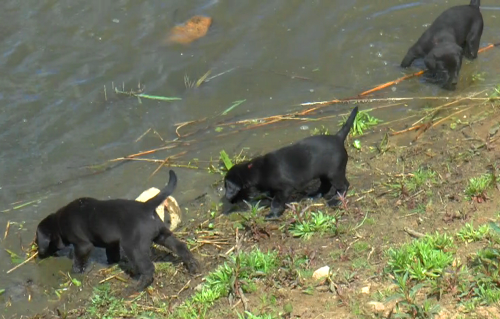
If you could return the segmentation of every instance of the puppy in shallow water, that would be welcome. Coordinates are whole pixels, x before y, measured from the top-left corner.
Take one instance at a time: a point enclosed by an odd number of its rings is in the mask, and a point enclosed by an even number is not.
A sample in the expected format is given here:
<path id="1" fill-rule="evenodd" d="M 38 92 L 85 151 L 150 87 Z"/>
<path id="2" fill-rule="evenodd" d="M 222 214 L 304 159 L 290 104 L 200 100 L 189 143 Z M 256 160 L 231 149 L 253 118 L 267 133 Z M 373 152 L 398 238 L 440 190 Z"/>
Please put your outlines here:
<path id="1" fill-rule="evenodd" d="M 99 200 L 91 198 L 81 198 L 73 201 L 47 217 L 39 223 L 36 233 L 36 242 L 40 258 L 45 258 L 54 254 L 59 250 L 70 244 L 74 245 L 73 271 L 79 273 L 84 272 L 90 254 L 94 247 L 101 247 L 106 249 L 108 263 L 117 263 L 120 259 L 120 246 L 122 248 L 137 273 L 140 277 L 137 290 L 142 290 L 153 282 L 154 266 L 149 255 L 152 242 L 168 248 L 180 257 L 191 273 L 196 273 L 199 269 L 199 264 L 187 247 L 185 243 L 179 241 L 160 219 L 155 210 L 174 191 L 177 181 L 175 173 L 171 169 L 168 185 L 154 197 L 145 202 L 121 199 L 107 200 Z"/>
<path id="2" fill-rule="evenodd" d="M 462 62 L 462 55 L 471 60 L 477 58 L 478 51 L 483 29 L 483 20 L 482 15 L 479 9 L 480 4 L 480 0 L 471 0 L 469 5 L 454 6 L 443 12 L 422 35 L 418 40 L 408 51 L 401 64 L 401 67 L 409 67 L 414 60 L 418 58 L 424 58 L 424 62 L 429 71 L 425 74 L 429 81 L 435 83 L 440 83 L 444 89 L 454 90 L 458 81 Z"/>
<path id="3" fill-rule="evenodd" d="M 296 143 L 258 157 L 250 161 L 234 165 L 227 173 L 225 177 L 225 196 L 231 203 L 242 199 L 242 194 L 246 193 L 250 188 L 255 188 L 261 192 L 269 192 L 273 198 L 271 205 L 271 211 L 265 218 L 270 219 L 278 218 L 284 212 L 286 203 L 293 192 L 302 189 L 311 181 L 319 178 L 321 183 L 319 189 L 308 195 L 312 197 L 324 196 L 333 190 L 334 197 L 327 202 L 332 206 L 338 204 L 339 200 L 335 195 L 347 192 L 349 185 L 345 175 L 348 156 L 344 146 L 344 142 L 352 126 L 359 108 L 356 106 L 343 126 L 336 135 L 321 135 L 308 137 Z"/>

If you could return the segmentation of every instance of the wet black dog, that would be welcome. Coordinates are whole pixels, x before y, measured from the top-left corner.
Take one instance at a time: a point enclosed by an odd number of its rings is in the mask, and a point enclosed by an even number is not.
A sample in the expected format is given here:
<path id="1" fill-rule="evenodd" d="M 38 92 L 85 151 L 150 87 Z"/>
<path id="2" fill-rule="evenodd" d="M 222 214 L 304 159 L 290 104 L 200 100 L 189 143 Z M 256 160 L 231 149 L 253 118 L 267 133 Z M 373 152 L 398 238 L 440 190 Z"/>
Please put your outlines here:
<path id="1" fill-rule="evenodd" d="M 483 30 L 483 20 L 482 15 L 479 9 L 480 4 L 480 0 L 471 0 L 470 5 L 465 5 L 452 7 L 443 12 L 422 35 L 419 39 L 408 51 L 401 64 L 401 67 L 408 68 L 415 59 L 424 57 L 424 62 L 429 71 L 425 74 L 430 82 L 439 83 L 445 89 L 454 90 L 458 81 L 463 55 L 469 59 L 476 59 Z"/>
<path id="2" fill-rule="evenodd" d="M 199 270 L 199 265 L 185 244 L 177 239 L 165 225 L 157 214 L 155 209 L 175 190 L 177 178 L 174 172 L 170 171 L 169 184 L 154 197 L 143 203 L 138 201 L 121 199 L 109 200 L 99 200 L 91 198 L 83 198 L 77 199 L 48 216 L 39 223 L 36 234 L 36 241 L 40 258 L 45 258 L 54 254 L 59 250 L 70 244 L 74 245 L 73 271 L 79 273 L 84 272 L 90 254 L 94 247 L 101 247 L 106 249 L 107 258 L 109 263 L 117 263 L 120 259 L 120 245 L 140 277 L 137 290 L 142 290 L 153 282 L 154 266 L 150 258 L 150 249 L 152 242 L 167 247 L 180 257 L 192 274 Z"/>
<path id="3" fill-rule="evenodd" d="M 344 146 L 344 142 L 352 126 L 359 108 L 355 107 L 346 122 L 336 135 L 323 135 L 308 137 L 296 143 L 256 158 L 251 161 L 234 165 L 225 176 L 225 197 L 232 202 L 241 199 L 241 194 L 254 187 L 261 192 L 270 192 L 273 199 L 271 205 L 271 211 L 265 218 L 272 219 L 277 218 L 284 212 L 286 203 L 293 192 L 304 188 L 310 181 L 319 178 L 321 182 L 319 189 L 308 195 L 312 197 L 324 196 L 333 188 L 334 194 L 347 192 L 349 185 L 345 175 L 348 156 Z M 339 200 L 335 196 L 327 202 L 332 206 L 338 204 Z"/>

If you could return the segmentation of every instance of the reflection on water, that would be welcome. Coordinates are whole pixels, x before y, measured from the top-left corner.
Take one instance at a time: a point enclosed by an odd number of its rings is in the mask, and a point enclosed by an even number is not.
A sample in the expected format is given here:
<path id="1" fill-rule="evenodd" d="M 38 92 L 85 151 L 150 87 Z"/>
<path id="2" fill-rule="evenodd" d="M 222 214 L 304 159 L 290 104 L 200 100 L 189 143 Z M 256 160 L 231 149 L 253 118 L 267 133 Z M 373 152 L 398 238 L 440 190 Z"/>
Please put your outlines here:
<path id="1" fill-rule="evenodd" d="M 148 179 L 158 164 L 138 162 L 128 163 L 101 174 L 89 175 L 85 166 L 165 145 L 162 141 L 177 138 L 174 124 L 208 117 L 205 127 L 190 137 L 191 145 L 152 154 L 151 158 L 161 159 L 185 151 L 184 160 L 196 158 L 207 162 L 222 149 L 232 153 L 246 146 L 256 153 L 264 152 L 305 136 L 309 132 L 298 129 L 303 123 L 293 123 L 276 130 L 272 126 L 216 138 L 213 126 L 224 119 L 239 120 L 286 113 L 300 109 L 298 103 L 352 96 L 373 86 L 404 75 L 399 65 L 406 51 L 439 13 L 450 5 L 446 1 L 432 2 L 417 1 L 404 3 L 400 0 L 314 1 L 246 1 L 204 0 L 177 2 L 171 1 L 84 1 L 30 0 L 24 1 L 4 0 L 0 12 L 0 146 L 0 210 L 14 207 L 13 203 L 45 198 L 38 203 L 0 214 L 0 226 L 9 221 L 26 222 L 21 230 L 13 229 L 1 246 L 20 253 L 18 231 L 23 244 L 27 245 L 33 237 L 33 230 L 40 219 L 72 199 L 81 196 L 134 198 L 146 188 L 163 185 L 168 179 L 166 169 Z M 478 85 L 492 85 L 500 57 L 493 49 L 474 62 L 464 64 L 457 93 L 446 92 L 413 79 L 381 93 L 382 97 L 459 94 Z M 218 195 L 209 185 L 220 178 L 205 171 L 177 168 L 179 184 L 175 195 L 181 204 L 206 191 L 215 201 Z M 162 40 L 170 29 L 194 15 L 204 15 L 214 18 L 208 34 L 190 45 L 163 45 Z M 7 276 L 0 276 L 0 288 L 13 286 L 31 279 L 35 283 L 52 284 L 47 268 L 29 264 Z M 498 41 L 498 7 L 491 1 L 482 8 L 485 24 L 481 45 Z M 113 86 L 136 89 L 139 83 L 145 87 L 145 94 L 183 98 L 179 101 L 166 102 L 117 96 L 112 90 Z M 197 88 L 185 88 L 184 75 L 195 81 L 209 70 L 211 76 L 221 74 Z M 403 108 L 377 112 L 377 117 L 384 119 L 405 114 Z M 0 248 L 0 270 L 12 268 L 9 256 Z M 34 297 L 28 308 L 39 309 L 46 306 L 44 296 Z M 485 81 L 478 84 L 470 82 L 472 74 L 486 72 Z M 69 268 L 66 260 L 53 260 L 51 269 Z M 220 115 L 236 101 L 246 100 L 225 115 Z M 345 112 L 349 106 L 333 106 L 328 112 Z M 150 128 L 154 130 L 138 140 Z M 337 123 L 325 123 L 336 127 Z"/>

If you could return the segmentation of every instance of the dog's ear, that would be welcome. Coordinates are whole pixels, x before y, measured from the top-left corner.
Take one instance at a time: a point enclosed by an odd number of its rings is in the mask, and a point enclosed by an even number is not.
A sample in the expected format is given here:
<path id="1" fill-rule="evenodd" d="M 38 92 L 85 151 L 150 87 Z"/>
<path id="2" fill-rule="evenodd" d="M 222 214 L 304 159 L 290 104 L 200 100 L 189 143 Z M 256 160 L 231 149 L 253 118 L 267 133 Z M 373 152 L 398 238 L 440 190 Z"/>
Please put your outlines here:
<path id="1" fill-rule="evenodd" d="M 425 57 L 424 62 L 427 68 L 432 71 L 436 69 L 436 58 L 434 54 L 432 52 Z"/>
<path id="2" fill-rule="evenodd" d="M 226 188 L 225 197 L 229 200 L 231 200 L 241 191 L 242 187 L 236 183 L 228 179 L 226 179 L 225 182 L 225 190 Z"/>

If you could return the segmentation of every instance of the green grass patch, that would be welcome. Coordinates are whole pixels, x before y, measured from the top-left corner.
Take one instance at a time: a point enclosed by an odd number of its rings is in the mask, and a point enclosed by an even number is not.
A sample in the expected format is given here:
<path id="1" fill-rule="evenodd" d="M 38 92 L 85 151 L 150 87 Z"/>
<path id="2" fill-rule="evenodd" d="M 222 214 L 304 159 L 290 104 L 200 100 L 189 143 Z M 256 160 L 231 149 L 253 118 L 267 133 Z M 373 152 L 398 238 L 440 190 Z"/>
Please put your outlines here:
<path id="1" fill-rule="evenodd" d="M 495 180 L 495 176 L 491 173 L 487 173 L 482 175 L 478 177 L 470 178 L 467 186 L 465 190 L 465 194 L 468 200 L 475 198 L 485 198 L 486 194 L 486 190 L 493 185 Z"/>
<path id="2" fill-rule="evenodd" d="M 153 318 L 159 315 L 166 316 L 168 315 L 168 304 L 162 302 L 156 305 L 155 311 L 150 310 L 146 310 L 137 302 L 128 303 L 121 298 L 116 297 L 111 290 L 111 286 L 109 283 L 105 283 L 94 288 L 93 294 L 88 305 L 85 309 L 86 311 L 82 318 L 101 318 L 105 319 L 112 318 L 119 318 L 123 317 L 130 318 L 136 318 L 140 316 Z"/>
<path id="3" fill-rule="evenodd" d="M 270 314 L 256 315 L 255 315 L 248 311 L 245 311 L 243 314 L 239 313 L 238 314 L 238 319 L 274 319 L 281 318 L 278 316 L 274 316 Z"/>
<path id="4" fill-rule="evenodd" d="M 324 234 L 328 233 L 333 234 L 337 234 L 337 225 L 338 217 L 336 214 L 332 215 L 328 215 L 320 211 L 315 212 L 305 212 L 303 218 L 299 218 L 294 222 L 281 228 L 286 227 L 292 236 L 302 238 L 307 240 L 311 238 L 314 234 Z"/>
<path id="5" fill-rule="evenodd" d="M 435 235 L 428 235 L 424 237 L 406 244 L 397 249 L 391 248 L 387 252 L 389 259 L 388 264 L 389 270 L 395 274 L 400 275 L 408 273 L 410 279 L 422 281 L 426 279 L 439 277 L 442 273 L 445 267 L 452 262 L 454 257 L 452 253 L 446 250 L 453 247 L 453 239 L 449 236 L 445 234 L 440 234 L 436 233 Z"/>
<path id="6" fill-rule="evenodd" d="M 500 251 L 495 248 L 486 248 L 479 251 L 471 263 L 469 273 L 469 281 L 460 283 L 459 288 L 460 293 L 459 295 L 460 299 L 468 308 L 472 309 L 476 306 L 481 305 L 496 305 L 500 300 Z"/>
<path id="7" fill-rule="evenodd" d="M 405 177 L 396 180 L 396 182 L 383 183 L 394 195 L 396 197 L 403 195 L 410 195 L 407 193 L 414 193 L 419 190 L 424 189 L 425 186 L 428 190 L 435 184 L 437 184 L 437 174 L 434 170 L 427 168 L 420 168 Z"/>
<path id="8" fill-rule="evenodd" d="M 479 241 L 483 240 L 489 234 L 490 230 L 490 226 L 487 224 L 481 226 L 476 229 L 474 227 L 472 223 L 467 223 L 457 232 L 456 236 L 462 241 L 467 243 Z"/>
<path id="9" fill-rule="evenodd" d="M 421 188 L 425 185 L 430 187 L 437 182 L 437 173 L 430 169 L 420 168 L 413 173 L 411 177 L 406 180 L 406 187 L 408 191 L 413 192 Z"/>
<path id="10" fill-rule="evenodd" d="M 220 266 L 206 277 L 205 283 L 199 292 L 198 292 L 188 300 L 178 307 L 172 317 L 185 319 L 196 318 L 205 318 L 208 311 L 215 301 L 228 295 L 234 288 L 236 281 L 241 284 L 245 293 L 255 289 L 245 289 L 248 288 L 255 288 L 252 284 L 252 279 L 268 275 L 278 267 L 279 263 L 277 252 L 269 252 L 267 253 L 261 252 L 258 248 L 249 252 L 245 252 L 231 257 L 229 261 Z"/>

